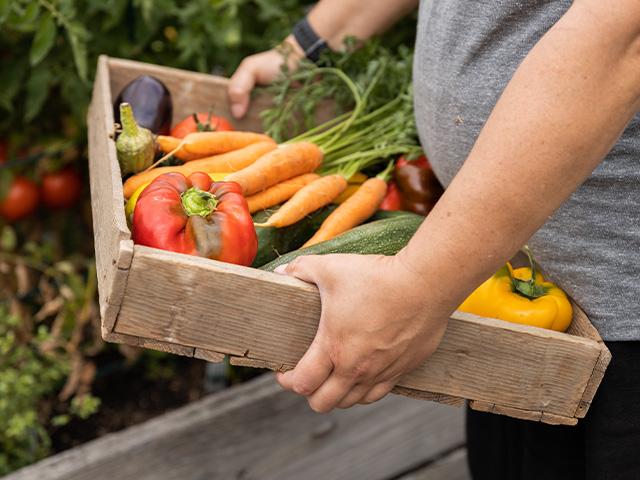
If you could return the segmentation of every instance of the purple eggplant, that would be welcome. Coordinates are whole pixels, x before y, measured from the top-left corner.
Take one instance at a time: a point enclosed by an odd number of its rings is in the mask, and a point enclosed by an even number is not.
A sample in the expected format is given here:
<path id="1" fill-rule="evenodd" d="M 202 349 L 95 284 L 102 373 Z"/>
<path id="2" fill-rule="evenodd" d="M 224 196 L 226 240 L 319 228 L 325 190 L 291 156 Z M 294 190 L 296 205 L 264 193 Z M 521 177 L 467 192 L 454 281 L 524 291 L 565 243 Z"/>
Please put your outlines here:
<path id="1" fill-rule="evenodd" d="M 127 103 L 131 105 L 134 113 L 135 119 L 139 126 L 146 128 L 156 134 L 168 135 L 170 131 L 172 120 L 172 102 L 170 93 L 166 86 L 159 80 L 154 77 L 146 75 L 141 75 L 125 86 L 118 96 L 114 104 L 114 117 L 116 122 L 120 124 L 120 103 Z"/>

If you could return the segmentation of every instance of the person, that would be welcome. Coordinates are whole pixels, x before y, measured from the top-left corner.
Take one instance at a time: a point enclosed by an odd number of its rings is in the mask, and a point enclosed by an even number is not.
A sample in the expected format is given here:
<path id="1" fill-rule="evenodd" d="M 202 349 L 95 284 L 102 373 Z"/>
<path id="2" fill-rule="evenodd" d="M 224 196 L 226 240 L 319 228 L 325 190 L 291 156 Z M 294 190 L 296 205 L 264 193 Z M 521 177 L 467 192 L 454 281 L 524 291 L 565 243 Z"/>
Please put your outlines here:
<path id="1" fill-rule="evenodd" d="M 640 259 L 640 18 L 640 3 L 633 0 L 539 0 L 503 1 L 431 0 L 420 2 L 414 64 L 415 115 L 423 148 L 446 191 L 406 248 L 392 257 L 347 255 L 303 256 L 286 266 L 284 273 L 318 285 L 323 306 L 316 337 L 294 370 L 277 375 L 281 386 L 307 397 L 310 407 L 319 412 L 374 402 L 386 395 L 404 374 L 425 360 L 437 347 L 446 328 L 448 315 L 478 286 L 528 242 L 548 274 L 585 309 L 614 356 L 588 415 L 577 427 L 557 427 L 474 412 L 468 414 L 467 428 L 470 466 L 475 479 L 609 479 L 640 478 Z M 419 4 L 414 0 L 321 0 L 285 40 L 295 53 L 287 57 L 292 68 L 302 56 L 314 57 L 323 45 L 339 50 L 346 35 L 364 39 L 381 32 Z M 233 115 L 242 116 L 247 110 L 251 89 L 274 80 L 284 60 L 277 48 L 245 58 L 228 85 Z"/>

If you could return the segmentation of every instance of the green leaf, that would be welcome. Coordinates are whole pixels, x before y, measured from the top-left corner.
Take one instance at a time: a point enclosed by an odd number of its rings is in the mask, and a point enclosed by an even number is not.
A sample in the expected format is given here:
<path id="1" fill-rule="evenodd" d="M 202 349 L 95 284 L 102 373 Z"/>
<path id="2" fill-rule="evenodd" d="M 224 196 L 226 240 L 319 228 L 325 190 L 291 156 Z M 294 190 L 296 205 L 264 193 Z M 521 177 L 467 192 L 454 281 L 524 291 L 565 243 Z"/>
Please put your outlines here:
<path id="1" fill-rule="evenodd" d="M 11 9 L 10 13 L 7 18 L 7 22 L 15 29 L 24 32 L 29 32 L 35 30 L 36 24 L 40 11 L 40 3 L 36 1 L 32 1 L 24 8 L 19 7 Z"/>
<path id="2" fill-rule="evenodd" d="M 83 82 L 86 82 L 88 77 L 87 50 L 87 45 L 88 33 L 79 23 L 72 23 L 67 28 L 67 34 L 69 42 L 71 46 L 73 56 L 77 71 L 80 78 Z"/>
<path id="3" fill-rule="evenodd" d="M 49 86 L 52 76 L 50 70 L 46 68 L 37 68 L 32 71 L 26 86 L 26 94 L 24 120 L 27 123 L 34 119 L 40 112 L 48 96 L 49 90 Z"/>
<path id="4" fill-rule="evenodd" d="M 11 11 L 11 0 L 0 0 L 0 26 L 6 20 L 8 16 Z"/>
<path id="5" fill-rule="evenodd" d="M 47 13 L 41 17 L 41 18 L 31 46 L 30 55 L 30 60 L 31 66 L 37 65 L 47 54 L 53 46 L 56 35 L 56 26 L 51 14 Z"/>
<path id="6" fill-rule="evenodd" d="M 13 100 L 22 85 L 23 78 L 27 70 L 28 66 L 25 58 L 20 61 L 10 62 L 7 66 L 6 63 L 2 65 L 2 75 L 0 75 L 0 107 L 4 108 L 7 112 L 13 112 L 14 108 L 13 104 Z"/>

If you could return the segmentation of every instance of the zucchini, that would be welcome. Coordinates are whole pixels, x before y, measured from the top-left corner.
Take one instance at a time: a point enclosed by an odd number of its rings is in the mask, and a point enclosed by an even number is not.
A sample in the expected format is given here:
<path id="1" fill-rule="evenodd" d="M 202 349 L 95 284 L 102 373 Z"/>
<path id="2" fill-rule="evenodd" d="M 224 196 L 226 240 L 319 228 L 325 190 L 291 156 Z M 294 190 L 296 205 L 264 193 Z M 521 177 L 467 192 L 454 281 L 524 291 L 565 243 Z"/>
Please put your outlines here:
<path id="1" fill-rule="evenodd" d="M 258 250 L 252 266 L 259 267 L 275 259 L 279 256 L 301 247 L 318 229 L 322 223 L 337 206 L 335 205 L 329 205 L 315 212 L 314 212 L 295 224 L 284 228 L 266 227 L 256 227 L 256 231 L 258 239 Z M 260 211 L 253 215 L 254 222 L 259 223 L 263 222 L 278 209 L 277 207 L 266 211 Z"/>
<path id="2" fill-rule="evenodd" d="M 418 229 L 424 219 L 422 216 L 404 212 L 405 214 L 378 220 L 358 226 L 330 240 L 316 244 L 306 248 L 293 251 L 283 255 L 261 267 L 262 270 L 273 271 L 277 266 L 289 263 L 298 256 L 307 255 L 318 255 L 338 253 L 372 254 L 393 255 L 403 248 Z"/>

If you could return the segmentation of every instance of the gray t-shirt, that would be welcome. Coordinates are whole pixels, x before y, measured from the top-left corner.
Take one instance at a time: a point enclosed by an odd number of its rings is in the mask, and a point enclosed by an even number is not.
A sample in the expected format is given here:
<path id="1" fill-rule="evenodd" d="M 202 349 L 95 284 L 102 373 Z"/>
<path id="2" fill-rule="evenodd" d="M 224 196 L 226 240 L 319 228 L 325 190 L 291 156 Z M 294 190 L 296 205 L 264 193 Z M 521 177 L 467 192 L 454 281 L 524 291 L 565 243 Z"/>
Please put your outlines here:
<path id="1" fill-rule="evenodd" d="M 519 64 L 546 31 L 555 24 L 571 5 L 571 0 L 422 0 L 420 10 L 414 68 L 414 87 L 417 122 L 423 147 L 443 185 L 448 185 L 463 163 L 497 100 Z M 605 340 L 640 340 L 640 116 L 636 116 L 608 156 L 589 178 L 529 241 L 537 259 L 552 279 L 568 292 L 586 312 Z M 536 179 L 523 179 L 524 186 Z"/>

